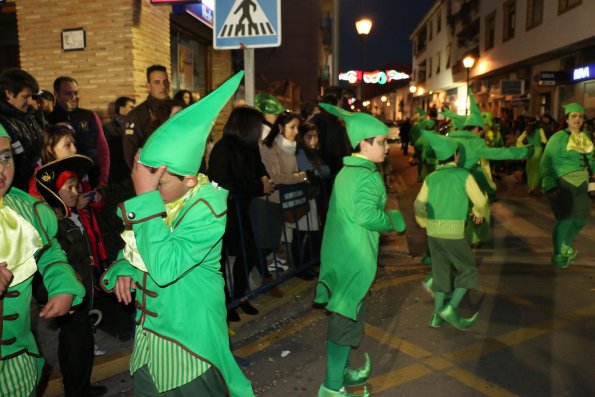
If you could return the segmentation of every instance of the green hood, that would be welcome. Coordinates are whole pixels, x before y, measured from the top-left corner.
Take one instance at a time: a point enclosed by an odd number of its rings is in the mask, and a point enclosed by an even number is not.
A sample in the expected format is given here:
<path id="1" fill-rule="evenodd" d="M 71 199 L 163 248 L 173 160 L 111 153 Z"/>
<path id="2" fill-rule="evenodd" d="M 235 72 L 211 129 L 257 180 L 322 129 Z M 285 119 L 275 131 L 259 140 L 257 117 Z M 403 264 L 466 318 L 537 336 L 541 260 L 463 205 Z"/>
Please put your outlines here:
<path id="1" fill-rule="evenodd" d="M 328 112 L 336 116 L 342 118 L 345 122 L 348 136 L 353 149 L 364 139 L 381 135 L 385 137 L 388 133 L 388 127 L 376 118 L 366 113 L 356 112 L 350 112 L 332 105 L 324 103 L 319 103 L 319 106 Z"/>

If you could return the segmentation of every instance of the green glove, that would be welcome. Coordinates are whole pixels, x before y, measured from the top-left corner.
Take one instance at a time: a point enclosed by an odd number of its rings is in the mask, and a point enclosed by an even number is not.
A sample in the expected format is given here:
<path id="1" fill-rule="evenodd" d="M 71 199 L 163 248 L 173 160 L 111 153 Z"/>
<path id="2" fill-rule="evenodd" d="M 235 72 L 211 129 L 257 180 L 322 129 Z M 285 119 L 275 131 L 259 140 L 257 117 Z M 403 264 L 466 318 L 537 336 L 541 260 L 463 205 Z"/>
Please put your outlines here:
<path id="1" fill-rule="evenodd" d="M 389 210 L 389 215 L 393 224 L 394 230 L 398 232 L 404 232 L 406 228 L 405 220 L 404 219 L 403 215 L 400 211 L 396 210 L 391 210 L 390 212 Z"/>

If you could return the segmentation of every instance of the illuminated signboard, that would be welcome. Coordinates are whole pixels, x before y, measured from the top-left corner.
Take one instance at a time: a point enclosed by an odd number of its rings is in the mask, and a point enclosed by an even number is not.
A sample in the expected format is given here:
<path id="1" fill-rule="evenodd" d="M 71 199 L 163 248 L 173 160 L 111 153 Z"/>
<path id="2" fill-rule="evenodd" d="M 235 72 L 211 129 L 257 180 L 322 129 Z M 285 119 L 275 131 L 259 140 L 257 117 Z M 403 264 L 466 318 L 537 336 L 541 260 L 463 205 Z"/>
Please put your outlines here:
<path id="1" fill-rule="evenodd" d="M 339 73 L 339 80 L 347 81 L 351 84 L 355 84 L 357 82 L 362 80 L 366 83 L 371 84 L 385 84 L 394 81 L 398 80 L 409 79 L 410 75 L 394 70 L 379 71 L 367 72 L 358 71 L 350 71 L 343 73 Z"/>
<path id="2" fill-rule="evenodd" d="M 201 0 L 151 0 L 151 4 L 196 4 L 201 2 Z"/>
<path id="3" fill-rule="evenodd" d="M 571 73 L 571 79 L 576 82 L 586 80 L 595 79 L 595 64 L 587 64 L 589 65 L 584 65 L 573 69 Z"/>

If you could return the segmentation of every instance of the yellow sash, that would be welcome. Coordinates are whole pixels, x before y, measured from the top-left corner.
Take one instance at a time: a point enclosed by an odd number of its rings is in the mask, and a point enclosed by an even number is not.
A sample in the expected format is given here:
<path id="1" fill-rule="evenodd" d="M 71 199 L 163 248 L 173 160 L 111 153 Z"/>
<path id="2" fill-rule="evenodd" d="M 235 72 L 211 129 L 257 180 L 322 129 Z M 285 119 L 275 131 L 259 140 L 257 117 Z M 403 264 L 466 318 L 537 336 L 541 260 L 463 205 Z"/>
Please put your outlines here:
<path id="1" fill-rule="evenodd" d="M 5 262 L 8 269 L 12 272 L 14 277 L 9 287 L 17 285 L 24 281 L 34 274 L 38 270 L 34 254 L 43 246 L 41 237 L 35 228 L 26 220 L 9 207 L 4 206 L 3 198 L 0 196 L 0 262 Z"/>
<path id="2" fill-rule="evenodd" d="M 587 154 L 592 152 L 594 148 L 593 144 L 591 140 L 588 136 L 583 133 L 579 132 L 580 133 L 570 133 L 568 142 L 567 146 L 567 150 L 569 151 L 573 150 L 581 154 Z"/>
<path id="3" fill-rule="evenodd" d="M 198 183 L 181 197 L 175 201 L 165 204 L 166 208 L 166 217 L 162 219 L 170 228 L 173 222 L 177 217 L 181 210 L 190 198 L 192 198 L 202 185 L 208 183 L 208 177 L 202 174 L 197 174 Z M 124 258 L 133 266 L 142 271 L 148 272 L 137 246 L 136 239 L 133 230 L 125 230 L 120 234 L 125 244 L 122 252 Z"/>

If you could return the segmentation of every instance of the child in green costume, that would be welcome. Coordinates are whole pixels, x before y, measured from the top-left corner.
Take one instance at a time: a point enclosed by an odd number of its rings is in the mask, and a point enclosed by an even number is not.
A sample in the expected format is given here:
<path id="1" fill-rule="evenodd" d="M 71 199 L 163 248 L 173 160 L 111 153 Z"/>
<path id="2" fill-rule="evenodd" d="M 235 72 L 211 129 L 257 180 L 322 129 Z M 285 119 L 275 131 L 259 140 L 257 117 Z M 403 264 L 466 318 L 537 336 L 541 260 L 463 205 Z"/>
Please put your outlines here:
<path id="1" fill-rule="evenodd" d="M 468 170 L 457 166 L 459 158 L 457 142 L 423 130 L 422 135 L 426 138 L 436 154 L 439 164 L 435 171 L 426 178 L 414 204 L 415 217 L 419 225 L 427 230 L 429 248 L 431 253 L 434 300 L 435 307 L 429 322 L 431 327 L 439 327 L 445 320 L 458 329 L 468 329 L 476 321 L 477 313 L 470 318 L 461 318 L 457 311 L 458 306 L 468 289 L 478 288 L 477 271 L 469 243 L 463 236 L 469 208 L 469 199 L 473 203 L 472 216 L 476 224 L 482 223 L 488 204 L 487 199 Z M 453 280 L 451 276 L 452 267 L 457 272 Z M 449 301 L 446 300 L 447 294 L 451 294 Z"/>
<path id="2" fill-rule="evenodd" d="M 589 178 L 595 168 L 594 147 L 588 133 L 581 130 L 584 120 L 584 109 L 579 103 L 572 103 L 564 106 L 567 124 L 567 128 L 554 134 L 547 143 L 540 164 L 542 180 L 542 190 L 547 194 L 556 219 L 552 237 L 553 243 L 553 252 L 551 260 L 554 265 L 561 268 L 570 266 L 577 253 L 572 247 L 572 242 L 582 228 L 588 224 L 592 203 L 588 195 L 587 189 Z"/>
<path id="3" fill-rule="evenodd" d="M 57 230 L 57 221 L 53 211 L 45 204 L 18 189 L 11 187 L 15 171 L 15 165 L 11 149 L 11 140 L 4 128 L 0 124 L 0 330 L 0 396 L 27 397 L 35 395 L 35 388 L 40 376 L 44 361 L 40 354 L 31 331 L 30 314 L 33 275 L 36 271 L 40 272 L 48 292 L 49 300 L 40 313 L 40 317 L 48 319 L 64 315 L 74 305 L 80 304 L 85 294 L 85 288 L 77 279 L 73 269 L 68 263 L 55 237 Z"/>
<path id="4" fill-rule="evenodd" d="M 243 76 L 241 71 L 206 97 L 175 115 L 154 132 L 140 151 L 132 171 L 132 178 L 137 196 L 119 205 L 119 212 L 126 226 L 122 236 L 126 244 L 118 259 L 101 278 L 106 291 L 115 291 L 119 301 L 131 303 L 131 288 L 136 288 L 137 323 L 134 347 L 130 364 L 130 371 L 134 378 L 134 396 L 178 396 L 249 397 L 254 395 L 251 385 L 240 370 L 231 353 L 229 345 L 223 280 L 220 270 L 222 239 L 225 230 L 228 192 L 209 182 L 206 176 L 198 173 L 208 134 L 218 114 L 236 90 Z"/>
<path id="5" fill-rule="evenodd" d="M 323 238 L 321 254 L 321 267 L 314 302 L 325 306 L 331 314 L 327 336 L 327 369 L 325 381 L 320 387 L 318 397 L 350 396 L 344 387 L 365 384 L 372 369 L 367 353 L 365 366 L 355 370 L 348 367 L 349 355 L 352 348 L 358 346 L 363 335 L 367 299 L 367 295 L 376 274 L 379 239 L 379 232 L 397 231 L 402 232 L 406 229 L 403 215 L 397 210 L 385 211 L 386 193 L 383 181 L 375 163 L 382 163 L 389 149 L 386 140 L 388 129 L 382 122 L 365 113 L 351 113 L 331 105 L 320 103 L 322 108 L 345 121 L 350 142 L 354 150 L 354 154 L 343 159 L 344 166 L 336 177 L 331 197 Z M 363 396 L 370 396 L 366 388 Z"/>

